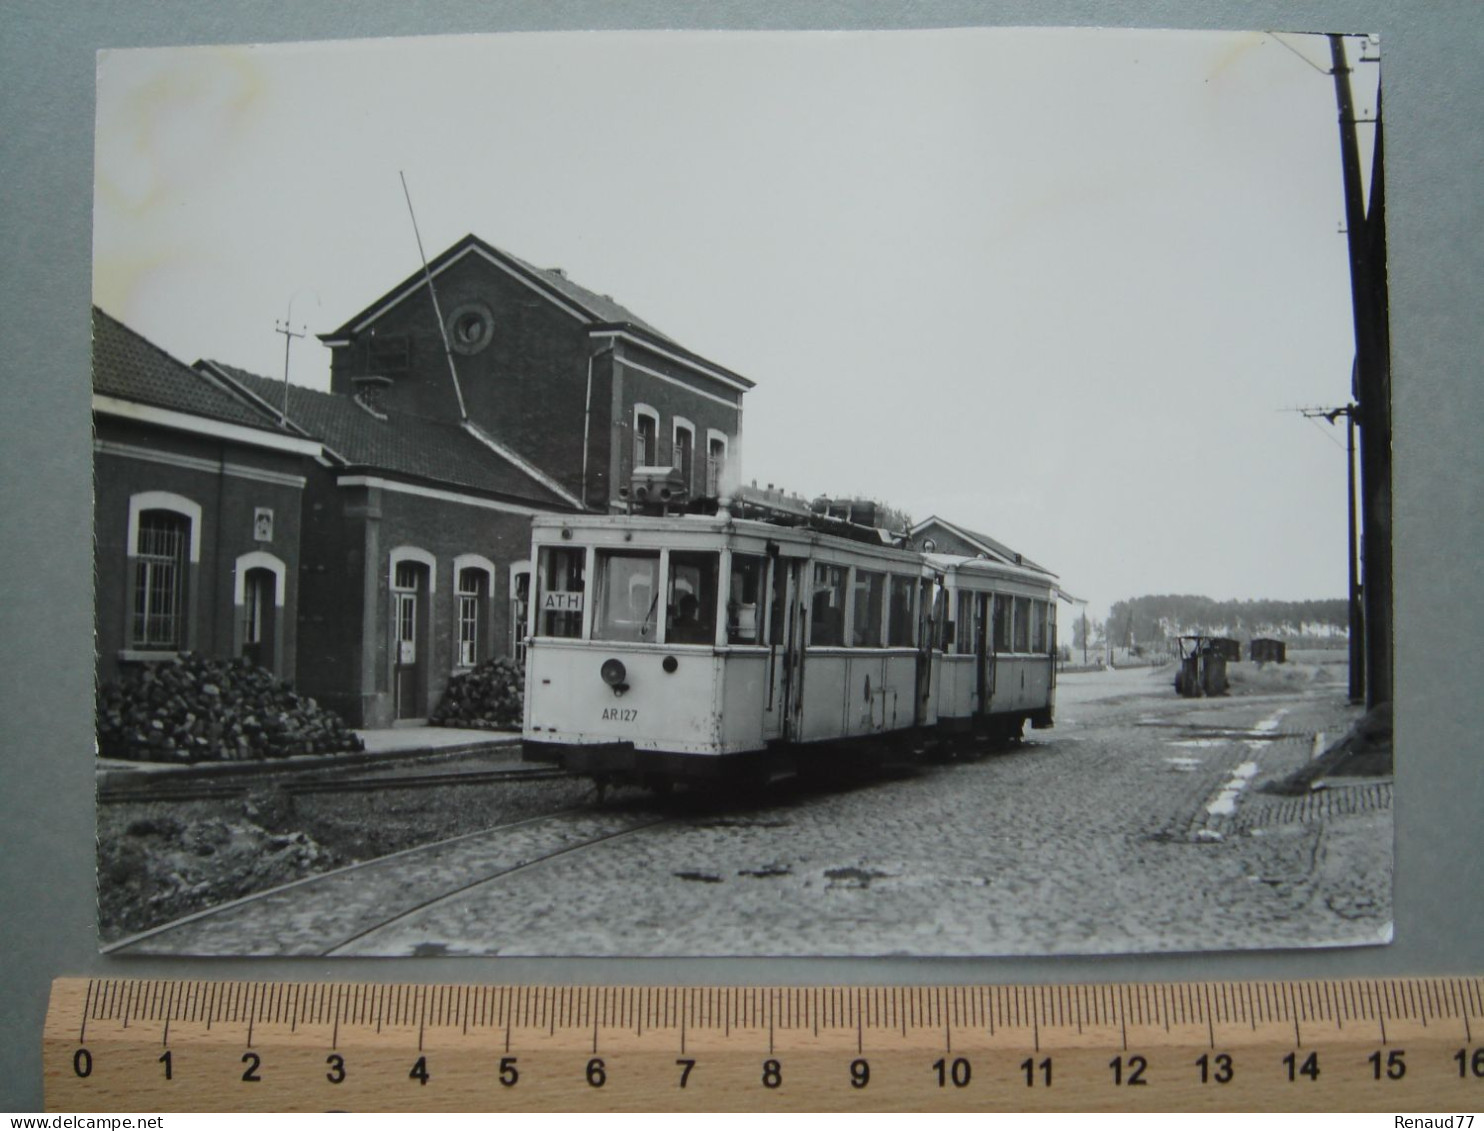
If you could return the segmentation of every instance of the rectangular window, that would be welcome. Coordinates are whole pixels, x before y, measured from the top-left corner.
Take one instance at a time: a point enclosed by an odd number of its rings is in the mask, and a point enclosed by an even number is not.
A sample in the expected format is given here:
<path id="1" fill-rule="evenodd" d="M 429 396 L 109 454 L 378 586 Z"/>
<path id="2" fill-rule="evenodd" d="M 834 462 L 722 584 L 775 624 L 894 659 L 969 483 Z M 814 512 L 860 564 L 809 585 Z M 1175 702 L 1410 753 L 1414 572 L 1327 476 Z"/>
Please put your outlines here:
<path id="1" fill-rule="evenodd" d="M 1008 652 L 1012 650 L 1012 634 L 1011 630 L 1012 614 L 1012 600 L 1008 595 L 996 594 L 994 600 L 993 646 L 995 652 Z"/>
<path id="2" fill-rule="evenodd" d="M 977 631 L 975 593 L 960 591 L 957 595 L 957 609 L 954 634 L 955 652 L 959 654 L 971 654 L 974 650 L 974 643 Z"/>
<path id="3" fill-rule="evenodd" d="M 731 644 L 756 644 L 761 642 L 760 630 L 763 605 L 765 558 L 757 555 L 733 554 L 731 561 L 731 572 L 727 603 L 727 642 Z"/>
<path id="4" fill-rule="evenodd" d="M 913 630 L 913 578 L 893 575 L 890 580 L 890 596 L 888 622 L 888 645 L 894 647 L 913 647 L 916 643 Z"/>
<path id="5" fill-rule="evenodd" d="M 657 421 L 651 416 L 642 414 L 637 416 L 635 423 L 634 468 L 657 465 L 658 458 L 657 439 Z"/>
<path id="6" fill-rule="evenodd" d="M 525 659 L 525 638 L 528 631 L 531 574 L 528 567 L 513 571 L 510 624 L 509 656 L 523 667 Z"/>
<path id="7" fill-rule="evenodd" d="M 692 488 L 692 473 L 694 438 L 690 428 L 677 427 L 674 434 L 673 451 L 673 466 L 679 471 L 682 484 L 688 493 Z"/>
<path id="8" fill-rule="evenodd" d="M 1028 598 L 1022 597 L 1015 597 L 1014 602 L 1015 610 L 1013 639 L 1015 652 L 1024 653 L 1030 651 L 1030 602 Z"/>
<path id="9" fill-rule="evenodd" d="M 458 665 L 471 668 L 480 661 L 483 614 L 488 588 L 488 574 L 483 568 L 470 568 L 460 570 L 458 580 L 458 602 L 459 624 Z"/>
<path id="10" fill-rule="evenodd" d="M 669 557 L 669 584 L 667 598 L 667 643 L 711 645 L 715 643 L 717 598 L 719 574 L 719 554 L 712 552 L 694 552 L 672 551 Z"/>
<path id="11" fill-rule="evenodd" d="M 548 637 L 575 638 L 581 635 L 585 595 L 584 591 L 585 549 L 578 547 L 550 547 L 542 550 L 539 567 L 538 614 L 537 634 Z"/>
<path id="12" fill-rule="evenodd" d="M 1040 653 L 1047 650 L 1046 632 L 1047 628 L 1046 603 L 1038 600 L 1032 600 L 1030 604 L 1031 622 L 1029 652 Z"/>
<path id="13" fill-rule="evenodd" d="M 724 441 L 713 436 L 708 442 L 706 481 L 706 492 L 709 497 L 719 496 L 726 455 L 726 446 Z"/>
<path id="14" fill-rule="evenodd" d="M 845 590 L 847 570 L 843 566 L 815 563 L 813 569 L 813 583 L 811 591 L 809 640 L 810 646 L 844 646 L 844 618 Z"/>
<path id="15" fill-rule="evenodd" d="M 853 599 L 853 610 L 852 645 L 859 647 L 880 647 L 882 643 L 882 625 L 886 575 L 882 573 L 858 570 L 855 576 Z"/>
<path id="16" fill-rule="evenodd" d="M 140 649 L 179 649 L 184 647 L 184 590 L 187 549 L 190 537 L 190 518 L 170 511 L 143 511 L 139 518 L 136 564 L 132 645 Z"/>
<path id="17" fill-rule="evenodd" d="M 658 551 L 642 552 L 599 551 L 595 567 L 595 603 L 591 638 L 598 640 L 653 642 L 657 639 L 659 588 L 659 555 Z"/>
<path id="18" fill-rule="evenodd" d="M 246 646 L 258 645 L 264 642 L 267 618 L 271 617 L 275 593 L 276 579 L 270 571 L 261 569 L 247 570 L 244 587 L 244 617 L 242 641 Z"/>

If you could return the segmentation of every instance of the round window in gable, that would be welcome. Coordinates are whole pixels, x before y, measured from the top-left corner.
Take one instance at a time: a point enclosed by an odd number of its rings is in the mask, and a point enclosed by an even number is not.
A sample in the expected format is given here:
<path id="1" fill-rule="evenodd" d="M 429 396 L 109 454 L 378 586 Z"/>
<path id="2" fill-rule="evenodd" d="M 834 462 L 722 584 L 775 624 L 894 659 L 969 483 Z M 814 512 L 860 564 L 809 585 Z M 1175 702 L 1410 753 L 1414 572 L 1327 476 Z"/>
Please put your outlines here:
<path id="1" fill-rule="evenodd" d="M 455 308 L 447 319 L 449 344 L 454 351 L 465 355 L 478 353 L 489 344 L 493 336 L 494 322 L 492 311 L 482 303 L 468 303 Z"/>

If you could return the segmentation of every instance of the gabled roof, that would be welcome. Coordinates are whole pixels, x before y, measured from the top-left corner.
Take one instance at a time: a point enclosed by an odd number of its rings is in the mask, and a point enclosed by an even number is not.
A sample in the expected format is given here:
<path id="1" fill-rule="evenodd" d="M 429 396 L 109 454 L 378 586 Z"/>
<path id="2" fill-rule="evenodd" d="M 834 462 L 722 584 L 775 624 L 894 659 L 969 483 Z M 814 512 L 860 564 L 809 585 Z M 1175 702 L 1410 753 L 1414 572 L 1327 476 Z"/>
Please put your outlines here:
<path id="1" fill-rule="evenodd" d="M 274 419 L 263 415 L 199 372 L 177 360 L 99 308 L 93 306 L 93 386 L 94 394 L 284 435 Z"/>
<path id="2" fill-rule="evenodd" d="M 597 294 L 571 281 L 562 271 L 537 268 L 470 233 L 429 262 L 428 270 L 435 278 L 455 263 L 474 253 L 507 269 L 560 305 L 575 309 L 575 313 L 586 322 L 624 324 L 632 326 L 657 339 L 674 345 L 668 337 L 608 297 Z M 403 301 L 426 286 L 426 273 L 419 269 L 332 332 L 318 336 L 325 340 L 340 339 L 363 328 L 387 309 Z"/>
<path id="3" fill-rule="evenodd" d="M 543 509 L 573 510 L 573 503 L 477 439 L 457 423 L 402 414 L 380 419 L 348 396 L 289 385 L 289 426 L 323 443 L 331 456 L 352 469 L 382 472 L 428 484 L 468 488 Z M 283 383 L 221 362 L 203 361 L 197 365 L 237 389 L 258 411 L 276 417 L 282 403 Z"/>
<path id="4" fill-rule="evenodd" d="M 933 515 L 913 526 L 910 532 L 914 538 L 918 537 L 923 531 L 936 524 L 955 534 L 992 558 L 1039 571 L 1050 576 L 1056 576 L 1050 570 L 1026 558 L 989 536 L 976 532 Z"/>
<path id="5" fill-rule="evenodd" d="M 561 269 L 541 269 L 469 233 L 428 263 L 427 273 L 419 269 L 334 330 L 317 336 L 328 344 L 341 342 L 367 327 L 388 310 L 420 293 L 426 286 L 428 273 L 435 277 L 463 259 L 473 254 L 504 270 L 593 329 L 627 329 L 637 337 L 718 371 L 751 389 L 755 383 L 691 351 L 608 296 L 599 294 L 571 281 Z"/>

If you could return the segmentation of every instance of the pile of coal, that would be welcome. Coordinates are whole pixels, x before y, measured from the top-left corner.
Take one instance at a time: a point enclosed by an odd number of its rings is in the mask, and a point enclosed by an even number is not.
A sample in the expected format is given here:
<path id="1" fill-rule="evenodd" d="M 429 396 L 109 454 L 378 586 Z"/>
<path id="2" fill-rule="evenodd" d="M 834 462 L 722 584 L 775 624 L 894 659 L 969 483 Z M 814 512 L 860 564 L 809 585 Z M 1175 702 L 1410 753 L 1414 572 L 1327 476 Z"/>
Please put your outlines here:
<path id="1" fill-rule="evenodd" d="M 476 729 L 511 729 L 520 727 L 523 719 L 524 674 L 522 667 L 509 658 L 487 660 L 472 669 L 451 679 L 442 700 L 429 719 L 430 724 L 450 727 Z"/>
<path id="2" fill-rule="evenodd" d="M 188 763 L 282 758 L 301 754 L 361 751 L 365 746 L 337 714 L 302 696 L 269 672 L 242 659 L 220 660 L 185 652 L 174 660 L 146 665 L 122 681 L 101 686 L 97 694 L 97 736 L 101 757 L 139 761 Z"/>

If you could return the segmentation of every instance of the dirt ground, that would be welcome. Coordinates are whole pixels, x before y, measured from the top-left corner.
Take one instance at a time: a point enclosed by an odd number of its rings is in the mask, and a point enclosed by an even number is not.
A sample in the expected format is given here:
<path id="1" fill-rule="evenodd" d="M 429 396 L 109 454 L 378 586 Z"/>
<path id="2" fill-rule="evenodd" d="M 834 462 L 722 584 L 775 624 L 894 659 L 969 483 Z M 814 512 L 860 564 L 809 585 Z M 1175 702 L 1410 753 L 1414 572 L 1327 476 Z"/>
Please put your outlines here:
<path id="1" fill-rule="evenodd" d="M 436 840 L 581 804 L 593 792 L 585 783 L 558 780 L 298 796 L 267 788 L 237 800 L 103 804 L 97 808 L 99 931 L 103 943 L 129 936 L 196 911 L 361 860 L 372 859 Z"/>

